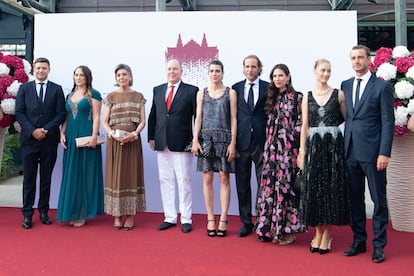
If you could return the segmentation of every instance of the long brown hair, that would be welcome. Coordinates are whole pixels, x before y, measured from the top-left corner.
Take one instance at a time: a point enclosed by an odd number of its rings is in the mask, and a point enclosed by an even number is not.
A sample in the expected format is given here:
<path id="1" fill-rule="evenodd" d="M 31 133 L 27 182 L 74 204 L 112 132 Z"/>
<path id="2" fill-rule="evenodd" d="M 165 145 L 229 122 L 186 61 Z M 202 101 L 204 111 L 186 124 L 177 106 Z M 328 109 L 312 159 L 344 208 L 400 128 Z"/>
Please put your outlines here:
<path id="1" fill-rule="evenodd" d="M 83 65 L 79 65 L 81 66 L 76 67 L 73 73 L 74 75 L 77 69 L 81 69 L 83 74 L 84 74 L 86 81 L 86 91 L 85 95 L 88 99 L 92 99 L 92 89 L 93 89 L 92 85 L 92 81 L 93 79 L 91 70 L 87 66 Z M 75 81 L 74 82 L 72 92 L 74 92 L 77 88 Z"/>
<path id="2" fill-rule="evenodd" d="M 276 103 L 277 98 L 280 93 L 280 89 L 275 86 L 273 80 L 273 74 L 276 69 L 280 69 L 284 72 L 286 76 L 289 76 L 289 80 L 286 84 L 286 93 L 290 93 L 294 91 L 294 89 L 292 85 L 292 78 L 290 74 L 289 68 L 284 64 L 276 64 L 272 69 L 269 76 L 270 80 L 270 85 L 269 83 L 267 98 L 264 109 L 266 113 L 268 116 L 271 112 L 273 108 Z"/>

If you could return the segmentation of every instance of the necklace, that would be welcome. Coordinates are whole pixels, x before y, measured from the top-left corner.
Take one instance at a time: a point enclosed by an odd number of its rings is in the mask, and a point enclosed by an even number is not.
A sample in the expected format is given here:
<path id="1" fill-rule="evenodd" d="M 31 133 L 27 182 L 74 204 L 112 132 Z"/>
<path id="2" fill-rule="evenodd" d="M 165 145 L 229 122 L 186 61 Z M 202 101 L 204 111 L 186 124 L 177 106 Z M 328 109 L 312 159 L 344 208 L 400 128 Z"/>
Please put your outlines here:
<path id="1" fill-rule="evenodd" d="M 315 94 L 318 96 L 323 96 L 329 93 L 330 92 L 330 88 L 328 85 L 328 87 L 325 91 L 321 91 L 317 92 L 315 88 Z"/>

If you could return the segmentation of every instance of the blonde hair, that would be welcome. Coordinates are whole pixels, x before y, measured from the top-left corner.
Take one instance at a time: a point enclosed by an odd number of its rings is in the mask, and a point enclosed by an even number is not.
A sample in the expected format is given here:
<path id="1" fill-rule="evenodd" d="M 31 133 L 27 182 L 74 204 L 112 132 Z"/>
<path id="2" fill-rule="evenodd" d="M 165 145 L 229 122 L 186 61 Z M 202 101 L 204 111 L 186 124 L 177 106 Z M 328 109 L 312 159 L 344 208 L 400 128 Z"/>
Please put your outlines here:
<path id="1" fill-rule="evenodd" d="M 325 63 L 329 64 L 330 65 L 331 65 L 330 61 L 324 58 L 319 58 L 321 59 L 317 59 L 314 64 L 314 68 L 315 70 L 318 66 L 319 65 Z"/>

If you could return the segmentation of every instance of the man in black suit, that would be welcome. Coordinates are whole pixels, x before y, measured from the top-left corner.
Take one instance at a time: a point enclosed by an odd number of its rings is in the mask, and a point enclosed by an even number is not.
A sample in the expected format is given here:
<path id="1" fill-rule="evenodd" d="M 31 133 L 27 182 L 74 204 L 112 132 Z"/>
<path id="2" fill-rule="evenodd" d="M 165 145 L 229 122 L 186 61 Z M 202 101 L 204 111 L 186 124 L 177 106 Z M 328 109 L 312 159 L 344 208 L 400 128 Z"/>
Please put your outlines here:
<path id="1" fill-rule="evenodd" d="M 21 126 L 21 132 L 20 137 L 23 166 L 23 204 L 22 213 L 24 217 L 22 227 L 29 230 L 32 226 L 32 217 L 34 212 L 33 207 L 35 199 L 36 189 L 36 179 L 38 171 L 38 167 L 40 164 L 40 186 L 38 208 L 40 215 L 41 223 L 48 225 L 53 223 L 48 215 L 50 194 L 51 178 L 57 155 L 57 148 L 60 133 L 59 128 L 66 115 L 64 94 L 61 86 L 52 82 L 47 79 L 50 71 L 50 64 L 48 59 L 44 58 L 39 58 L 34 61 L 33 68 L 35 80 L 24 84 L 20 86 L 16 99 L 16 118 Z"/>
<path id="2" fill-rule="evenodd" d="M 175 205 L 175 182 L 177 181 L 178 187 L 180 219 L 182 226 L 182 232 L 187 233 L 192 230 L 192 195 L 191 190 L 192 154 L 184 151 L 185 147 L 192 141 L 192 135 L 193 121 L 196 110 L 196 96 L 198 88 L 181 81 L 182 73 L 182 67 L 178 60 L 173 59 L 167 62 L 167 76 L 168 82 L 158 86 L 153 89 L 153 100 L 151 110 L 148 119 L 148 139 L 151 149 L 157 151 L 160 187 L 163 206 L 165 217 L 164 221 L 158 228 L 158 230 L 165 230 L 176 225 L 177 221 L 177 211 Z"/>
<path id="3" fill-rule="evenodd" d="M 343 82 L 341 88 L 345 94 L 346 106 L 345 147 L 345 163 L 349 179 L 352 220 L 352 228 L 354 235 L 353 244 L 343 253 L 347 256 L 354 256 L 366 251 L 367 234 L 366 229 L 366 217 L 364 197 L 365 193 L 365 178 L 367 178 L 371 197 L 374 203 L 373 224 L 374 237 L 372 241 L 374 248 L 372 259 L 375 263 L 381 262 L 385 259 L 383 249 L 387 242 L 386 230 L 388 223 L 388 212 L 386 194 L 386 168 L 389 162 L 393 138 L 394 126 L 393 94 L 392 87 L 385 81 L 378 78 L 369 71 L 370 57 L 370 50 L 363 45 L 353 46 L 350 56 L 352 65 L 356 76 Z"/>
<path id="4" fill-rule="evenodd" d="M 262 69 L 262 64 L 259 58 L 255 55 L 249 55 L 243 61 L 243 72 L 246 77 L 246 79 L 235 84 L 231 87 L 237 92 L 237 141 L 236 145 L 239 155 L 236 159 L 236 183 L 238 198 L 240 218 L 243 225 L 238 232 L 238 237 L 244 237 L 248 235 L 252 232 L 253 228 L 252 218 L 251 179 L 252 162 L 254 162 L 257 181 L 257 186 L 259 186 L 261 177 L 263 151 L 265 139 L 265 135 L 266 117 L 264 109 L 264 105 L 267 97 L 268 82 L 259 79 Z"/>

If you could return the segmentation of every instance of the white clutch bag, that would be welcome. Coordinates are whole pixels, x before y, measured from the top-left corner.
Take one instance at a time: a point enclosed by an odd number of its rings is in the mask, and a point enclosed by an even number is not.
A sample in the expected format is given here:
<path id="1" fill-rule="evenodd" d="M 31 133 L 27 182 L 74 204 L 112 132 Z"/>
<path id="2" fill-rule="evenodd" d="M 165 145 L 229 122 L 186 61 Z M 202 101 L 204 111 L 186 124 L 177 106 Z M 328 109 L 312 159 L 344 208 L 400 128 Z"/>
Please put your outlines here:
<path id="1" fill-rule="evenodd" d="M 114 136 L 118 138 L 124 138 L 129 135 L 129 132 L 118 129 L 115 130 L 115 134 Z"/>
<path id="2" fill-rule="evenodd" d="M 85 137 L 81 137 L 75 138 L 76 146 L 77 148 L 82 147 L 86 147 L 88 142 L 91 138 L 93 136 L 83 136 Z M 105 137 L 101 135 L 98 135 L 97 140 L 97 144 L 100 145 L 104 143 L 105 139 Z"/>

